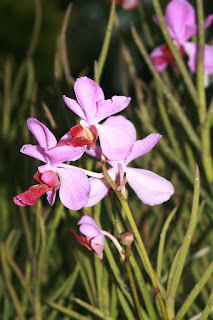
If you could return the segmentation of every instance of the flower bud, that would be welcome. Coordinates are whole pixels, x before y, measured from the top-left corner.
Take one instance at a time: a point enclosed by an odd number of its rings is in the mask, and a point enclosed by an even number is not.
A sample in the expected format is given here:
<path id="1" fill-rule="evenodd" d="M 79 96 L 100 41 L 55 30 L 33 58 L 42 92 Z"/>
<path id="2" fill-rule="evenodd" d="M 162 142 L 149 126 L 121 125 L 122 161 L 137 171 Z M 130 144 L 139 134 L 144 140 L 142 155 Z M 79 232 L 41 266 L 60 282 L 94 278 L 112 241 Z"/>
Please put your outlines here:
<path id="1" fill-rule="evenodd" d="M 126 232 L 126 233 L 119 235 L 119 237 L 123 245 L 127 246 L 131 246 L 132 243 L 134 239 L 134 236 L 132 232 Z"/>

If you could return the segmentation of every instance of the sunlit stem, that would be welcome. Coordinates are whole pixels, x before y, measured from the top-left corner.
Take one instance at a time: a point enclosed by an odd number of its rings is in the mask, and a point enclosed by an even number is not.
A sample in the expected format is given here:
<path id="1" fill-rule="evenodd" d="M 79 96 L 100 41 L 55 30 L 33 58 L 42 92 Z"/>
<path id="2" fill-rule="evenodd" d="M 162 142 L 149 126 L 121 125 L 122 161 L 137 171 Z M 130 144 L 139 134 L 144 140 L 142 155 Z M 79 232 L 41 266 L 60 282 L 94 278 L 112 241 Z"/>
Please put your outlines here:
<path id="1" fill-rule="evenodd" d="M 146 267 L 147 267 L 151 281 L 155 291 L 157 298 L 163 317 L 164 320 L 168 320 L 168 317 L 164 302 L 159 288 L 158 285 L 154 270 L 153 269 L 147 253 L 143 242 L 136 224 L 130 209 L 126 200 L 122 194 L 121 192 L 117 191 L 116 183 L 112 180 L 107 171 L 106 162 L 106 158 L 102 153 L 101 159 L 103 172 L 105 181 L 108 183 L 115 192 L 121 204 L 128 219 L 135 237 L 138 243 L 139 247 L 144 259 Z"/>
<path id="2" fill-rule="evenodd" d="M 108 232 L 103 230 L 101 230 L 101 233 L 108 237 L 114 244 L 119 252 L 121 257 L 124 262 L 125 260 L 125 253 L 124 255 L 123 250 L 117 239 L 112 235 Z"/>

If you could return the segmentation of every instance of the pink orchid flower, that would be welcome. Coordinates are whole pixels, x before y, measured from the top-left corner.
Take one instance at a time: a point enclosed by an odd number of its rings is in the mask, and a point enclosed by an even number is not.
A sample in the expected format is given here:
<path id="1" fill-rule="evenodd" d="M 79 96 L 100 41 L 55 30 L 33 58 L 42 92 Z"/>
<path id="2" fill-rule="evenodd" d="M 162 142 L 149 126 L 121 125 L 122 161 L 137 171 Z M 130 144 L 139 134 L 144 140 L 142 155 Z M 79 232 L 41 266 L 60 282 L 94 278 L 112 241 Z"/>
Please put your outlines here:
<path id="1" fill-rule="evenodd" d="M 117 5 L 121 4 L 123 9 L 126 10 L 130 10 L 135 9 L 138 5 L 138 0 L 116 0 L 116 5 Z"/>
<path id="2" fill-rule="evenodd" d="M 71 231 L 74 236 L 79 243 L 87 248 L 87 249 L 92 251 L 96 253 L 101 260 L 103 257 L 103 252 L 105 244 L 105 236 L 106 236 L 112 240 L 119 252 L 123 261 L 125 260 L 125 255 L 123 254 L 123 250 L 116 238 L 108 232 L 100 229 L 94 219 L 89 216 L 85 215 L 79 220 L 78 225 L 80 225 L 79 229 L 82 234 L 86 237 L 78 236 L 72 228 Z"/>
<path id="3" fill-rule="evenodd" d="M 72 210 L 78 210 L 86 204 L 90 193 L 90 185 L 89 180 L 85 173 L 76 167 L 70 166 L 63 167 L 63 162 L 69 160 L 73 161 L 79 159 L 84 152 L 84 148 L 79 147 L 75 148 L 66 145 L 58 146 L 56 138 L 50 130 L 43 124 L 34 118 L 30 118 L 27 122 L 28 128 L 34 135 L 39 144 L 40 145 L 34 145 L 28 144 L 23 146 L 20 151 L 25 154 L 39 160 L 45 163 L 45 165 L 40 166 L 34 177 L 40 184 L 32 186 L 26 191 L 14 197 L 13 200 L 17 205 L 22 206 L 33 205 L 37 203 L 39 197 L 40 197 L 45 193 L 47 193 L 47 199 L 50 205 L 54 205 L 57 190 L 59 190 L 59 196 L 62 203 L 68 208 Z"/>
<path id="4" fill-rule="evenodd" d="M 103 91 L 99 85 L 92 80 L 86 77 L 81 77 L 75 82 L 74 89 L 77 99 L 77 101 L 67 97 L 63 96 L 64 101 L 69 108 L 81 118 L 80 125 L 75 126 L 70 130 L 71 138 L 67 143 L 73 146 L 81 146 L 85 145 L 90 146 L 94 149 L 96 148 L 96 141 L 99 136 L 100 145 L 104 154 L 112 160 L 117 159 L 121 159 L 129 154 L 133 145 L 134 141 L 127 131 L 119 123 L 121 116 L 118 116 L 117 121 L 112 123 L 111 125 L 109 117 L 104 123 L 99 124 L 99 122 L 108 117 L 125 109 L 131 101 L 131 97 L 119 96 L 113 96 L 111 99 L 105 100 Z"/>
<path id="5" fill-rule="evenodd" d="M 199 48 L 197 44 L 192 42 L 186 41 L 193 36 L 198 33 L 198 27 L 196 23 L 196 16 L 195 11 L 193 7 L 190 3 L 185 0 L 173 0 L 168 3 L 166 9 L 165 20 L 169 33 L 181 55 L 183 59 L 188 55 L 188 67 L 192 72 L 196 72 L 197 68 L 197 56 Z M 150 56 L 153 63 L 157 71 L 160 72 L 166 68 L 169 63 L 174 67 L 175 65 L 175 61 L 167 45 L 163 44 L 153 50 Z M 206 45 L 204 47 L 204 73 L 208 74 L 213 72 L 213 47 Z M 209 15 L 205 21 L 204 28 L 208 28 L 213 21 L 213 15 Z M 159 27 L 159 22 L 156 16 L 154 16 L 154 21 Z"/>
<path id="6" fill-rule="evenodd" d="M 150 171 L 141 169 L 128 167 L 128 164 L 133 160 L 149 152 L 157 143 L 162 136 L 159 134 L 151 134 L 145 138 L 141 140 L 135 141 L 130 155 L 121 161 L 107 161 L 113 167 L 107 170 L 111 178 L 116 182 L 118 189 L 122 191 L 122 192 L 125 197 L 125 186 L 128 181 L 130 186 L 135 192 L 139 199 L 146 204 L 151 205 L 155 205 L 160 204 L 166 201 L 171 197 L 174 192 L 173 185 L 169 181 L 162 177 Z M 110 190 L 110 186 L 102 179 L 93 178 L 88 179 L 90 180 L 91 188 L 90 196 L 86 207 L 93 206 L 106 196 Z M 101 155 L 101 151 L 98 147 L 95 151 L 91 149 L 88 153 L 93 156 L 100 157 Z"/>

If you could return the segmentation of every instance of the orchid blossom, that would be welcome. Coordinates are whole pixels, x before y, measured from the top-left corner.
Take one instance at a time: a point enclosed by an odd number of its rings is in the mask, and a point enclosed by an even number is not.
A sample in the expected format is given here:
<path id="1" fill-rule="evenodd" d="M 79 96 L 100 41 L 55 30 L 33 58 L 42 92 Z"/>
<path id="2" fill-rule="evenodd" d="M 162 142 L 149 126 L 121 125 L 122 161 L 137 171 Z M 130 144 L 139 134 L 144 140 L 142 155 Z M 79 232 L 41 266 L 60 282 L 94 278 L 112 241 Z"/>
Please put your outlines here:
<path id="1" fill-rule="evenodd" d="M 186 58 L 188 55 L 188 67 L 192 72 L 196 72 L 197 68 L 197 58 L 199 47 L 196 43 L 192 42 L 187 42 L 191 37 L 198 33 L 198 27 L 196 24 L 196 16 L 195 11 L 193 7 L 188 1 L 184 0 L 173 0 L 168 3 L 166 8 L 165 21 L 169 33 L 174 42 L 177 47 L 182 58 Z M 167 45 L 163 44 L 153 50 L 150 56 L 153 63 L 157 71 L 160 72 L 166 68 L 169 63 L 174 67 L 175 65 L 175 61 Z M 213 72 L 213 47 L 206 45 L 204 47 L 204 74 L 209 74 Z M 213 21 L 213 15 L 209 15 L 204 23 L 204 28 L 208 28 Z M 159 26 L 159 21 L 155 15 L 153 21 Z"/>
<path id="2" fill-rule="evenodd" d="M 123 261 L 125 260 L 125 255 L 123 254 L 123 250 L 116 238 L 113 236 L 108 232 L 100 229 L 94 219 L 89 216 L 85 215 L 79 220 L 78 225 L 80 225 L 79 231 L 86 237 L 78 236 L 72 228 L 71 231 L 74 236 L 79 243 L 87 248 L 87 249 L 92 251 L 96 253 L 101 260 L 103 257 L 103 252 L 105 244 L 105 236 L 106 236 L 112 240 L 119 252 Z"/>
<path id="3" fill-rule="evenodd" d="M 135 141 L 130 155 L 125 158 L 121 161 L 107 161 L 113 168 L 108 169 L 108 173 L 112 179 L 116 182 L 118 190 L 120 190 L 125 197 L 125 186 L 128 181 L 130 186 L 135 192 L 139 199 L 146 204 L 151 205 L 155 205 L 160 204 L 168 200 L 174 192 L 174 189 L 172 185 L 169 181 L 150 171 L 141 169 L 128 167 L 128 164 L 133 160 L 149 152 L 157 143 L 162 136 L 159 134 L 151 134 L 145 138 L 141 140 Z M 86 207 L 92 206 L 96 204 L 108 194 L 110 187 L 104 179 L 90 178 L 91 190 L 89 199 Z M 88 153 L 93 156 L 100 158 L 101 154 L 101 150 L 98 147 L 95 151 L 91 149 Z"/>
<path id="4" fill-rule="evenodd" d="M 34 185 L 24 192 L 14 197 L 13 200 L 17 205 L 22 206 L 33 205 L 37 203 L 39 197 L 46 193 L 47 193 L 47 199 L 50 205 L 53 205 L 55 201 L 56 191 L 59 190 L 59 196 L 62 203 L 68 208 L 72 210 L 78 210 L 86 204 L 90 193 L 90 183 L 85 173 L 78 168 L 70 166 L 63 167 L 63 162 L 68 160 L 73 161 L 79 159 L 84 151 L 84 148 L 78 147 L 74 148 L 66 145 L 58 146 L 56 138 L 50 130 L 43 124 L 34 118 L 30 118 L 27 122 L 28 128 L 34 135 L 39 145 L 34 145 L 28 144 L 23 146 L 20 151 L 25 154 L 41 161 L 45 163 L 45 165 L 40 166 L 34 177 L 41 184 Z"/>
<path id="5" fill-rule="evenodd" d="M 81 118 L 80 124 L 73 127 L 70 131 L 70 139 L 67 139 L 66 143 L 72 146 L 91 146 L 94 150 L 96 147 L 96 142 L 99 136 L 101 149 L 108 159 L 115 160 L 119 160 L 127 156 L 131 151 L 134 141 L 128 131 L 123 128 L 121 124 L 123 116 L 117 116 L 117 121 L 112 123 L 110 122 L 111 116 L 125 109 L 131 101 L 131 97 L 119 96 L 114 96 L 110 99 L 105 100 L 103 91 L 97 83 L 87 77 L 81 77 L 75 82 L 74 89 L 77 99 L 77 101 L 67 97 L 63 96 L 64 101 L 69 108 Z M 107 117 L 109 117 L 104 123 L 100 124 L 98 123 Z"/>

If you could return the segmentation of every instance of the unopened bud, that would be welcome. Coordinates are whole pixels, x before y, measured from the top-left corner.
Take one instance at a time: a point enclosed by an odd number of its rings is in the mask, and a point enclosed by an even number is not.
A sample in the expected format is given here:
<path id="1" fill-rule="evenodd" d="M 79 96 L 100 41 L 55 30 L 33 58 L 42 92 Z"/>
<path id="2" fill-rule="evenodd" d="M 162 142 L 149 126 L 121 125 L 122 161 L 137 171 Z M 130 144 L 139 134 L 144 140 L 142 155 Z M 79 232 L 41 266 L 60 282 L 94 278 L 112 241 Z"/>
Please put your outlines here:
<path id="1" fill-rule="evenodd" d="M 123 245 L 127 246 L 131 246 L 132 243 L 134 239 L 134 236 L 132 232 L 126 232 L 126 233 L 119 235 L 119 237 Z"/>

